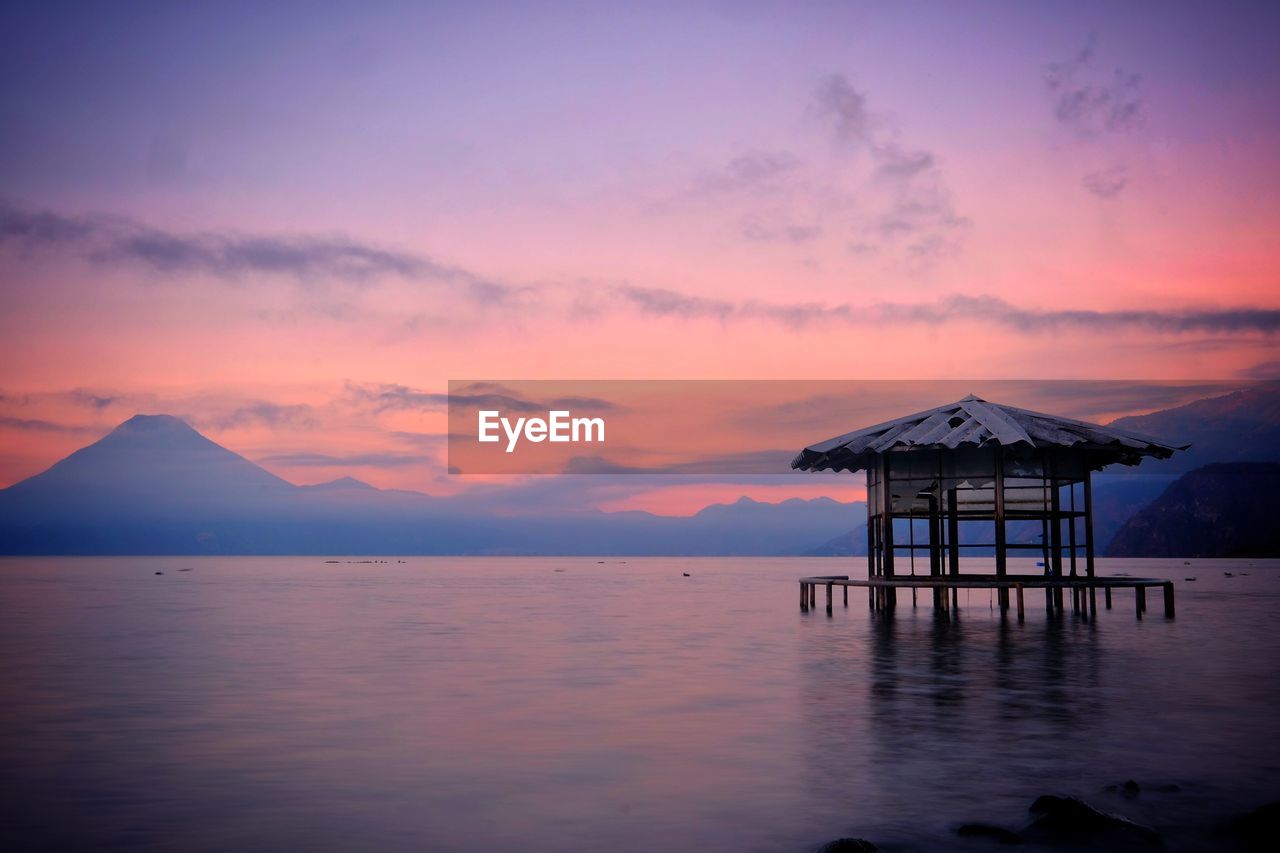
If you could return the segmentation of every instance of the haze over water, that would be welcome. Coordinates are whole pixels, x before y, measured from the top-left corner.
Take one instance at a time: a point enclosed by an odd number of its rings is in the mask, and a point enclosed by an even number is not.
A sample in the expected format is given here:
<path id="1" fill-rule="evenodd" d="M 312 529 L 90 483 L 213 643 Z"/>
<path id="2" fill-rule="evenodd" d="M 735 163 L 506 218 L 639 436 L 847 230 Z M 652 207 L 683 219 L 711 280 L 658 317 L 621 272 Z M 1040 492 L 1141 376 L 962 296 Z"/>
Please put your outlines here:
<path id="1" fill-rule="evenodd" d="M 1280 638 L 1273 626 L 1280 597 L 1280 561 L 1101 561 L 1100 571 L 1175 579 L 1178 619 L 1165 620 L 1157 594 L 1144 621 L 1134 619 L 1132 591 L 1120 591 L 1095 623 L 1046 619 L 1041 593 L 1028 592 L 1026 625 L 1001 621 L 987 591 L 961 591 L 959 621 L 945 622 L 904 596 L 893 620 L 873 618 L 860 591 L 851 591 L 849 607 L 799 613 L 796 581 L 801 575 L 865 572 L 859 560 L 747 559 L 417 558 L 365 564 L 306 558 L 8 559 L 0 561 L 0 780 L 0 844 L 155 850 L 802 850 L 846 834 L 905 849 L 967 848 L 952 833 L 958 823 L 981 820 L 1018 829 L 1030 821 L 1026 808 L 1039 793 L 1070 794 L 1163 830 L 1170 849 L 1210 849 L 1211 839 L 1194 829 L 1253 809 L 1280 796 Z M 1144 788 L 1134 800 L 1101 789 L 1132 777 Z"/>

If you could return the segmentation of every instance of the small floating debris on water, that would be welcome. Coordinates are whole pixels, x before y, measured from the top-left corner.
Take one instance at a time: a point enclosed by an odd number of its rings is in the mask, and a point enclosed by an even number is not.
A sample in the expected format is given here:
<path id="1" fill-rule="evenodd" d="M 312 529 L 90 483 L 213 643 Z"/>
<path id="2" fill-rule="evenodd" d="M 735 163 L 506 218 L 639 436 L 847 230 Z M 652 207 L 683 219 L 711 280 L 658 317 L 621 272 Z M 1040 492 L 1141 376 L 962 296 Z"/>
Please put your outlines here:
<path id="1" fill-rule="evenodd" d="M 597 564 L 603 564 L 606 562 L 602 560 L 599 560 L 598 562 L 597 560 Z"/>
<path id="2" fill-rule="evenodd" d="M 1187 565 L 1187 566 L 1191 565 L 1191 562 L 1189 561 L 1184 561 L 1183 565 Z"/>
<path id="3" fill-rule="evenodd" d="M 337 560 L 326 560 L 325 563 L 330 564 L 335 564 L 341 562 Z"/>
<path id="4" fill-rule="evenodd" d="M 562 568 L 557 568 L 553 570 L 553 571 L 557 573 L 561 573 L 566 571 L 566 569 Z"/>
<path id="5" fill-rule="evenodd" d="M 1183 580 L 1187 582 L 1192 582 L 1196 581 L 1196 577 L 1187 577 Z"/>
<path id="6" fill-rule="evenodd" d="M 162 571 L 157 571 L 153 574 L 158 575 L 162 575 L 165 573 Z"/>
<path id="7" fill-rule="evenodd" d="M 1234 576 L 1232 572 L 1225 572 L 1223 573 L 1225 577 L 1232 577 Z"/>
<path id="8" fill-rule="evenodd" d="M 689 572 L 683 572 L 683 576 L 685 577 L 689 577 L 691 576 Z"/>
<path id="9" fill-rule="evenodd" d="M 182 572 L 189 572 L 194 570 L 191 568 L 182 568 L 177 571 Z"/>

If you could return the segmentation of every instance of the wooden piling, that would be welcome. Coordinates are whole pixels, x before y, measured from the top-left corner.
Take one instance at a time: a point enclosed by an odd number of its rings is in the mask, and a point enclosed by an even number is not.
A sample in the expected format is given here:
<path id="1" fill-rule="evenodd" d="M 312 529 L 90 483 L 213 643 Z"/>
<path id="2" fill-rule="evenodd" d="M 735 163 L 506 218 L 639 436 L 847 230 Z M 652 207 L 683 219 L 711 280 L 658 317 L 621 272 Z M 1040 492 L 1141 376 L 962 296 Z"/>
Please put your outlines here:
<path id="1" fill-rule="evenodd" d="M 1146 609 L 1146 588 L 1138 585 L 1135 589 L 1135 602 L 1136 614 L 1139 620 Z"/>
<path id="2" fill-rule="evenodd" d="M 1174 593 L 1174 587 L 1172 582 L 1168 582 L 1163 585 L 1165 617 L 1170 618 L 1174 618 L 1175 614 Z"/>
<path id="3" fill-rule="evenodd" d="M 847 609 L 848 603 L 848 590 L 849 588 L 847 584 L 842 585 L 843 593 L 843 604 Z"/>
<path id="4" fill-rule="evenodd" d="M 1112 609 L 1112 593 L 1110 587 L 1105 587 L 1104 591 L 1105 609 Z"/>
<path id="5" fill-rule="evenodd" d="M 826 583 L 826 611 L 828 615 L 831 615 L 833 610 L 833 583 Z"/>
<path id="6" fill-rule="evenodd" d="M 1016 592 L 1017 614 L 1018 623 L 1022 623 L 1025 621 L 1024 608 L 1024 594 L 1022 585 L 1018 584 L 1015 588 Z"/>
<path id="7" fill-rule="evenodd" d="M 806 584 L 802 583 L 800 585 L 800 610 L 803 612 L 807 611 L 808 607 L 808 599 L 807 595 Z"/>

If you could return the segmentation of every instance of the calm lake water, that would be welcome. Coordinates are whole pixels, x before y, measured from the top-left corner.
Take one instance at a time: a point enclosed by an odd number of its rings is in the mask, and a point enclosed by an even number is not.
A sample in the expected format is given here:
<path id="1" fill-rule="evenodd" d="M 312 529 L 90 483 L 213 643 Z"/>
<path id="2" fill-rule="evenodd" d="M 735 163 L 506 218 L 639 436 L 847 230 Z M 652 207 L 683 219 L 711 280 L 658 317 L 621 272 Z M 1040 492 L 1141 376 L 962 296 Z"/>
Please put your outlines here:
<path id="1" fill-rule="evenodd" d="M 1102 571 L 1176 579 L 1178 619 L 1165 620 L 1157 593 L 1144 620 L 1135 620 L 1131 590 L 1095 621 L 1046 618 L 1041 592 L 1028 593 L 1027 623 L 1002 622 L 986 591 L 961 592 L 959 620 L 947 622 L 905 600 L 891 620 L 869 615 L 864 592 L 851 591 L 849 607 L 800 613 L 796 578 L 805 574 L 864 573 L 859 560 L 737 559 L 404 558 L 404 562 L 329 564 L 314 558 L 0 559 L 0 843 L 5 849 L 256 850 L 595 850 L 802 851 L 841 835 L 859 835 L 890 849 L 989 849 L 989 842 L 959 842 L 953 828 L 966 820 L 1022 827 L 1032 798 L 1046 792 L 1072 794 L 1163 830 L 1173 849 L 1212 849 L 1212 839 L 1195 829 L 1280 798 L 1280 572 L 1278 561 L 1102 561 Z M 1131 800 L 1102 788 L 1132 777 L 1145 791 Z"/>

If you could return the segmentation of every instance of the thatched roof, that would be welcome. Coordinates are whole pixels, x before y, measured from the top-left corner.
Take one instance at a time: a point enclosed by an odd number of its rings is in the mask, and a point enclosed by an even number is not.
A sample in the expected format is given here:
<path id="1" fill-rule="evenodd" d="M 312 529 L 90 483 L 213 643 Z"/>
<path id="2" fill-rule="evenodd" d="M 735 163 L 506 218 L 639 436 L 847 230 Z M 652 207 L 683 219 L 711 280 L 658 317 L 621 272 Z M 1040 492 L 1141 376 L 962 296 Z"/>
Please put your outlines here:
<path id="1" fill-rule="evenodd" d="M 1151 438 L 1105 426 L 989 402 L 971 394 L 960 401 L 852 432 L 806 447 L 792 462 L 793 469 L 855 471 L 868 467 L 882 454 L 891 451 L 930 450 L 952 450 L 998 446 L 1027 449 L 1068 448 L 1089 454 L 1097 467 L 1115 462 L 1132 465 L 1149 456 L 1164 459 L 1187 446 L 1168 445 Z"/>

